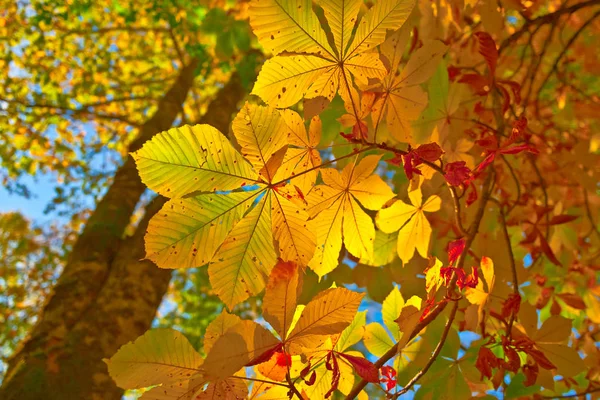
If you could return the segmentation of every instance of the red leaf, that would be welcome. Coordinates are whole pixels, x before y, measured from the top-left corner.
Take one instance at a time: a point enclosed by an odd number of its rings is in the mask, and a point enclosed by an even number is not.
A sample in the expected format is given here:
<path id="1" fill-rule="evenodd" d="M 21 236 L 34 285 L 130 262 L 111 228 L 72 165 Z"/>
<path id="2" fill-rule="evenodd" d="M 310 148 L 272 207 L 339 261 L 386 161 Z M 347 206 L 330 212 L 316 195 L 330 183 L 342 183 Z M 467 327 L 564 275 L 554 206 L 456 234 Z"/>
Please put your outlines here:
<path id="1" fill-rule="evenodd" d="M 490 152 L 479 165 L 475 168 L 474 172 L 476 175 L 480 173 L 482 171 L 495 160 L 496 152 L 494 151 L 495 152 Z"/>
<path id="2" fill-rule="evenodd" d="M 521 117 L 518 121 L 517 119 L 513 124 L 513 128 L 511 132 L 511 134 L 508 140 L 505 144 L 505 146 L 506 146 L 513 143 L 519 139 L 523 137 L 523 133 L 524 133 L 527 126 L 527 120 L 525 117 Z"/>
<path id="3" fill-rule="evenodd" d="M 527 144 L 521 144 L 519 145 L 518 145 L 506 148 L 499 149 L 498 151 L 503 154 L 516 154 L 525 151 L 536 154 L 539 154 L 539 150 L 538 150 Z"/>
<path id="4" fill-rule="evenodd" d="M 315 383 L 316 379 L 316 371 L 313 371 L 313 372 L 308 380 L 305 381 L 305 382 L 308 386 L 312 386 Z"/>
<path id="5" fill-rule="evenodd" d="M 381 373 L 383 376 L 380 381 L 380 383 L 382 383 L 386 385 L 386 390 L 389 391 L 393 389 L 396 386 L 397 382 L 396 378 L 397 374 L 395 369 L 389 366 L 384 366 L 382 367 L 381 368 Z"/>
<path id="6" fill-rule="evenodd" d="M 544 253 L 552 263 L 558 266 L 562 266 L 562 265 L 558 259 L 557 259 L 549 245 L 544 236 L 538 232 L 538 236 L 540 240 L 540 246 L 542 250 Z"/>
<path id="7" fill-rule="evenodd" d="M 291 366 L 292 362 L 291 356 L 290 355 L 283 352 L 276 352 L 276 364 L 281 367 L 287 367 Z"/>
<path id="8" fill-rule="evenodd" d="M 459 186 L 462 184 L 466 184 L 471 180 L 472 176 L 471 170 L 467 167 L 465 161 L 458 161 L 449 163 L 444 166 L 444 176 L 447 182 L 452 186 Z"/>
<path id="9" fill-rule="evenodd" d="M 490 75 L 492 78 L 495 74 L 498 56 L 498 51 L 495 43 L 492 37 L 488 33 L 484 32 L 478 32 L 473 35 L 479 40 L 479 52 L 486 60 L 488 67 L 490 71 Z"/>
<path id="10" fill-rule="evenodd" d="M 350 362 L 359 376 L 366 381 L 374 383 L 379 383 L 379 373 L 377 367 L 372 363 L 366 359 L 345 354 L 339 353 L 339 356 L 345 359 Z"/>
<path id="11" fill-rule="evenodd" d="M 539 350 L 531 348 L 527 348 L 523 349 L 523 351 L 532 356 L 537 363 L 543 368 L 548 370 L 555 369 L 556 369 L 556 366 Z"/>
<path id="12" fill-rule="evenodd" d="M 327 357 L 328 361 L 326 363 L 326 368 L 332 371 L 332 383 L 331 387 L 325 395 L 324 398 L 329 398 L 338 387 L 341 374 L 337 360 L 335 356 L 330 352 Z"/>
<path id="13" fill-rule="evenodd" d="M 466 74 L 462 76 L 458 82 L 468 84 L 473 90 L 476 94 L 482 96 L 486 96 L 490 92 L 492 84 L 489 79 L 490 78 L 474 73 L 472 74 Z"/>
<path id="14" fill-rule="evenodd" d="M 310 371 L 311 365 L 310 359 L 307 365 L 304 369 L 301 370 L 300 375 L 300 376 L 303 380 Z"/>
<path id="15" fill-rule="evenodd" d="M 469 188 L 470 190 L 467 196 L 466 203 L 467 207 L 474 203 L 477 199 L 478 198 L 477 191 L 475 186 L 471 181 Z"/>
<path id="16" fill-rule="evenodd" d="M 491 380 L 492 374 L 492 369 L 498 367 L 498 359 L 489 348 L 485 347 L 481 347 L 478 353 L 478 357 L 476 361 L 475 366 L 481 373 L 481 380 L 484 376 Z"/>
<path id="17" fill-rule="evenodd" d="M 368 136 L 368 128 L 366 124 L 362 121 L 358 121 L 352 128 L 352 134 L 355 140 L 356 139 L 364 139 L 366 140 Z"/>
<path id="18" fill-rule="evenodd" d="M 417 156 L 424 160 L 431 162 L 435 162 L 441 157 L 444 152 L 437 143 L 427 143 L 429 144 L 424 144 L 415 149 L 414 152 Z"/>
<path id="19" fill-rule="evenodd" d="M 400 166 L 402 163 L 402 155 L 398 154 L 395 154 L 393 158 L 385 161 L 393 165 Z"/>
<path id="20" fill-rule="evenodd" d="M 449 243 L 448 248 L 448 252 L 449 264 L 451 265 L 457 260 L 464 250 L 465 246 L 465 240 L 466 239 L 463 238 L 456 240 Z"/>
<path id="21" fill-rule="evenodd" d="M 513 293 L 509 295 L 507 300 L 503 302 L 502 312 L 502 316 L 505 320 L 507 318 L 511 315 L 517 315 L 520 309 L 521 299 L 520 295 Z"/>
<path id="22" fill-rule="evenodd" d="M 538 364 L 536 363 L 532 363 L 534 364 L 527 364 L 522 367 L 522 371 L 526 378 L 524 382 L 524 387 L 528 387 L 532 385 L 536 382 L 539 371 Z"/>
<path id="23" fill-rule="evenodd" d="M 419 165 L 420 161 L 414 153 L 411 152 L 406 155 L 402 155 L 404 171 L 407 177 L 410 181 L 413 177 L 413 174 L 422 175 L 421 171 L 415 167 Z"/>
<path id="24" fill-rule="evenodd" d="M 496 82 L 505 85 L 510 88 L 515 100 L 516 105 L 521 103 L 521 99 L 520 92 L 521 88 L 520 84 L 514 81 L 506 80 L 500 80 Z"/>
<path id="25" fill-rule="evenodd" d="M 503 115 L 509 109 L 510 105 L 510 94 L 503 86 L 495 85 L 502 94 L 504 101 L 503 100 L 502 110 Z"/>
<path id="26" fill-rule="evenodd" d="M 267 350 L 260 355 L 256 357 L 244 366 L 251 366 L 255 365 L 260 364 L 269 360 L 270 360 L 273 355 L 278 352 L 283 348 L 283 344 L 282 343 L 278 343 L 277 345 L 272 348 Z"/>
<path id="27" fill-rule="evenodd" d="M 473 266 L 475 267 L 472 267 L 473 272 L 471 275 L 467 276 L 466 280 L 464 280 L 463 287 L 475 288 L 477 285 L 479 281 L 478 272 L 477 266 Z"/>
<path id="28" fill-rule="evenodd" d="M 487 150 L 491 150 L 495 151 L 498 147 L 498 142 L 496 137 L 492 135 L 489 135 L 481 139 L 476 140 L 475 143 L 479 146 L 483 147 Z"/>
<path id="29" fill-rule="evenodd" d="M 505 368 L 510 371 L 515 372 L 517 372 L 520 366 L 520 358 L 516 350 L 509 346 L 503 346 L 505 354 L 508 360 L 508 361 L 503 363 Z"/>
<path id="30" fill-rule="evenodd" d="M 453 82 L 460 73 L 460 69 L 456 67 L 452 66 L 449 66 L 447 69 L 448 73 L 448 77 L 451 82 Z"/>
<path id="31" fill-rule="evenodd" d="M 557 225 L 567 223 L 573 221 L 579 217 L 577 216 L 562 214 L 561 215 L 553 216 L 548 223 L 548 225 Z M 545 223 L 540 224 L 545 226 Z"/>
<path id="32" fill-rule="evenodd" d="M 557 298 L 558 297 L 571 307 L 582 310 L 586 310 L 586 305 L 583 300 L 579 295 L 570 293 L 560 293 L 562 294 L 557 294 Z"/>

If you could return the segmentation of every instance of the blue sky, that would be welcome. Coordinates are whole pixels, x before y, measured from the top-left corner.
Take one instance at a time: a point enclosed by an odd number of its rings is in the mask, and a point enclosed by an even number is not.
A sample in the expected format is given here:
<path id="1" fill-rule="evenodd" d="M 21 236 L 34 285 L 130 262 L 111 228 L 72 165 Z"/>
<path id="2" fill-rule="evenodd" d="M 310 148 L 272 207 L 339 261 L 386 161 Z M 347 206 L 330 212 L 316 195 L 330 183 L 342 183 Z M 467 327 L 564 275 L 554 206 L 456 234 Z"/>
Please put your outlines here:
<path id="1" fill-rule="evenodd" d="M 32 196 L 29 200 L 21 196 L 9 193 L 4 187 L 0 187 L 0 212 L 5 213 L 3 212 L 19 211 L 27 217 L 36 220 L 46 220 L 52 217 L 43 214 L 44 209 L 54 196 L 54 187 L 56 183 L 56 179 L 51 175 L 41 175 L 34 179 L 29 176 L 23 177 L 22 182 L 28 186 L 32 193 Z"/>

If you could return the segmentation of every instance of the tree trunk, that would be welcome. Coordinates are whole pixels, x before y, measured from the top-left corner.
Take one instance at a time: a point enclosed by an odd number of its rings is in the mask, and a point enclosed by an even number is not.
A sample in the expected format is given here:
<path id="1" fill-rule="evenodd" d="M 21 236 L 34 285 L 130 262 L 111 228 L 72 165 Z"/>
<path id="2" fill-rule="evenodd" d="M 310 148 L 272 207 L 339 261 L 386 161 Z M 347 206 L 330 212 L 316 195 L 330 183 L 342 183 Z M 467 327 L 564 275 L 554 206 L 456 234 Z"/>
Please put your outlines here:
<path id="1" fill-rule="evenodd" d="M 8 372 L 0 390 L 0 400 L 23 400 L 120 399 L 123 391 L 116 387 L 109 376 L 102 358 L 109 357 L 122 345 L 135 339 L 149 328 L 169 283 L 172 271 L 159 269 L 150 261 L 140 261 L 144 256 L 143 238 L 150 218 L 159 210 L 165 200 L 159 196 L 147 206 L 145 215 L 132 237 L 122 240 L 124 232 L 145 188 L 139 177 L 132 158 L 128 157 L 116 174 L 113 182 L 103 199 L 98 204 L 73 248 L 68 261 L 38 322 L 21 348 L 10 360 Z M 183 68 L 176 82 L 160 101 L 156 112 L 141 128 L 138 137 L 129 148 L 134 152 L 155 134 L 170 128 L 181 108 L 194 80 L 195 61 Z M 211 124 L 226 133 L 230 119 L 244 93 L 238 75 L 234 74 L 228 84 L 218 93 L 200 122 Z"/>

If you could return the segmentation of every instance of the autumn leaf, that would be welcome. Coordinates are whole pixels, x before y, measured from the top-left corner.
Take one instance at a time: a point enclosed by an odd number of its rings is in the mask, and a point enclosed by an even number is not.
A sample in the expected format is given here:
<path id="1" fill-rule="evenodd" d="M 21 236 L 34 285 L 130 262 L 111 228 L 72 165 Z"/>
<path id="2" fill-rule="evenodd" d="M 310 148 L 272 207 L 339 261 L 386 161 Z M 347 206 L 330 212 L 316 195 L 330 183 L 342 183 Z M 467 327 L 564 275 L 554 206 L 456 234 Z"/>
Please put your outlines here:
<path id="1" fill-rule="evenodd" d="M 288 331 L 291 326 L 297 304 L 297 300 L 302 287 L 301 282 L 301 272 L 295 263 L 280 261 L 274 268 L 271 273 L 265 292 L 263 300 L 263 315 L 265 319 L 273 328 L 281 338 L 286 338 Z"/>
<path id="2" fill-rule="evenodd" d="M 475 288 L 467 287 L 465 291 L 465 296 L 470 303 L 478 305 L 478 319 L 482 321 L 484 311 L 488 302 L 489 297 L 494 289 L 495 282 L 494 263 L 489 257 L 483 257 L 481 259 L 480 268 L 484 279 L 480 279 Z"/>
<path id="3" fill-rule="evenodd" d="M 556 315 L 550 316 L 542 325 L 538 330 L 537 325 L 537 314 L 534 308 L 528 304 L 522 304 L 519 318 L 523 330 L 531 341 L 535 343 L 536 348 L 556 367 L 558 374 L 567 377 L 573 377 L 586 368 L 576 349 L 565 344 L 571 335 L 572 321 L 563 317 Z"/>
<path id="4" fill-rule="evenodd" d="M 317 16 L 312 10 L 311 1 L 255 0 L 250 7 L 250 23 L 261 44 L 277 55 L 265 63 L 258 77 L 252 93 L 258 95 L 269 105 L 279 108 L 289 107 L 304 97 L 308 100 L 323 98 L 330 102 L 338 91 L 346 103 L 358 105 L 354 99 L 354 77 L 359 83 L 367 84 L 369 78 L 383 78 L 387 71 L 374 49 L 385 40 L 386 32 L 400 28 L 414 7 L 414 2 L 409 0 L 380 0 L 357 22 L 358 15 L 362 2 L 358 0 L 329 1 L 325 0 L 318 2 L 323 9 L 334 40 L 331 46 Z M 276 14 L 282 17 L 274 21 L 270 16 Z"/>
<path id="5" fill-rule="evenodd" d="M 290 140 L 293 135 L 292 128 L 297 118 L 288 114 L 285 118 L 275 109 L 246 104 L 233 121 L 233 131 L 242 151 L 241 156 L 219 132 L 212 128 L 203 126 L 182 128 L 165 132 L 152 140 L 134 155 L 142 177 L 149 186 L 163 194 L 186 198 L 169 201 L 151 221 L 146 238 L 147 256 L 163 268 L 194 267 L 209 263 L 209 274 L 212 287 L 229 308 L 262 290 L 278 255 L 284 260 L 306 265 L 315 251 L 315 235 L 307 227 L 308 216 L 281 187 L 298 171 L 296 166 L 287 169 L 289 176 L 277 175 L 285 161 L 288 144 L 299 145 L 299 139 Z M 177 184 L 183 164 L 193 175 L 186 175 L 186 184 Z M 183 143 L 187 146 L 182 152 L 170 156 L 168 150 Z M 226 191 L 218 194 L 202 193 L 208 188 L 207 183 L 217 182 L 212 190 Z M 316 139 L 307 138 L 307 153 Z M 315 181 L 306 181 L 301 184 L 306 189 Z M 313 155 L 314 162 L 321 162 Z"/>
<path id="6" fill-rule="evenodd" d="M 406 65 L 399 74 L 397 73 L 399 61 L 402 57 L 406 44 L 403 39 L 404 31 L 398 30 L 381 45 L 381 54 L 388 60 L 391 65 L 390 71 L 382 81 L 381 87 L 372 90 L 382 93 L 373 107 L 372 118 L 376 131 L 379 124 L 385 119 L 389 131 L 397 141 L 406 143 L 415 144 L 412 131 L 411 124 L 416 120 L 427 105 L 428 95 L 421 89 L 420 85 L 431 77 L 441 59 L 447 50 L 446 46 L 439 41 L 426 42 L 420 49 L 413 53 Z"/>
<path id="7" fill-rule="evenodd" d="M 307 130 L 302 119 L 298 113 L 288 109 L 279 111 L 288 129 L 288 140 L 289 146 L 282 163 L 274 178 L 277 181 L 296 175 L 300 175 L 293 180 L 293 185 L 297 186 L 302 195 L 306 195 L 313 187 L 317 178 L 318 172 L 318 168 L 321 164 L 321 158 L 319 152 L 316 148 L 319 145 L 321 136 L 321 121 L 318 116 L 311 119 L 309 129 Z"/>
<path id="8" fill-rule="evenodd" d="M 306 306 L 302 312 L 298 321 L 289 335 L 286 340 L 291 345 L 290 351 L 293 355 L 300 351 L 302 347 L 314 347 L 328 335 L 341 333 L 353 320 L 364 294 L 353 292 L 344 288 L 333 288 L 324 291 L 315 296 Z"/>
<path id="9" fill-rule="evenodd" d="M 307 211 L 312 219 L 312 225 L 317 232 L 317 247 L 314 258 L 308 264 L 320 277 L 335 269 L 342 244 L 342 237 L 347 250 L 356 257 L 373 257 L 373 245 L 375 237 L 375 229 L 371 218 L 358 203 L 368 210 L 378 210 L 389 200 L 395 196 L 388 185 L 377 175 L 372 175 L 381 156 L 366 156 L 357 165 L 357 160 L 347 165 L 341 173 L 334 169 L 329 168 L 320 170 L 325 185 L 317 185 L 307 197 L 308 206 Z"/>
<path id="10" fill-rule="evenodd" d="M 268 330 L 252 321 L 244 320 L 231 328 L 212 345 L 211 350 L 207 355 L 203 367 L 207 375 L 213 379 L 224 379 L 232 375 L 248 364 L 264 356 L 267 351 L 276 349 L 280 342 Z M 270 355 L 263 360 L 266 361 L 270 358 Z"/>
<path id="11" fill-rule="evenodd" d="M 184 335 L 177 331 L 170 329 L 154 329 L 148 331 L 133 342 L 123 346 L 109 360 L 105 359 L 110 375 L 121 388 L 128 389 L 134 389 L 180 381 L 189 380 L 191 376 L 200 372 L 203 361 L 200 355 L 191 345 Z"/>
<path id="12" fill-rule="evenodd" d="M 428 255 L 428 250 L 431 233 L 431 227 L 425 215 L 425 212 L 434 212 L 439 210 L 441 205 L 441 201 L 440 197 L 435 195 L 430 197 L 423 203 L 421 190 L 418 189 L 408 193 L 412 204 L 408 204 L 401 201 L 397 201 L 389 207 L 381 210 L 377 213 L 376 221 L 378 228 L 384 232 L 389 233 L 399 230 L 397 246 L 398 254 L 404 265 L 411 260 L 416 249 L 422 257 L 426 258 Z"/>

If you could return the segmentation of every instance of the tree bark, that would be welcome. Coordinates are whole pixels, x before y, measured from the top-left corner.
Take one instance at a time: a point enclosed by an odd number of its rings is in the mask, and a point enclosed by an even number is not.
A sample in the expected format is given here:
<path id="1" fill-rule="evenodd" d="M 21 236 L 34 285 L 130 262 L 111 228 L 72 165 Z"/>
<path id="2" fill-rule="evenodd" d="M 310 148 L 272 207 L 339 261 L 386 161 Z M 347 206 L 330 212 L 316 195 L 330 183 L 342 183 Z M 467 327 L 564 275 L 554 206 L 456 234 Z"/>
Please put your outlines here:
<path id="1" fill-rule="evenodd" d="M 111 356 L 122 345 L 136 338 L 149 328 L 168 286 L 171 275 L 171 270 L 161 270 L 149 261 L 140 261 L 144 256 L 144 236 L 148 222 L 166 200 L 159 196 L 147 206 L 145 215 L 132 237 L 122 239 L 137 204 L 145 189 L 139 177 L 132 157 L 128 158 L 116 173 L 112 184 L 90 218 L 74 246 L 66 265 L 38 322 L 20 349 L 10 360 L 8 371 L 0 391 L 1 400 L 63 400 L 80 399 L 107 400 L 120 399 L 123 391 L 115 386 L 102 359 Z M 161 100 L 155 113 L 140 129 L 138 137 L 129 148 L 134 152 L 156 134 L 170 128 L 178 114 L 192 85 L 197 62 L 193 61 L 182 69 L 176 82 Z M 200 122 L 212 124 L 223 132 L 227 131 L 231 116 L 245 93 L 238 76 L 234 74 L 228 84 L 218 93 Z"/>

